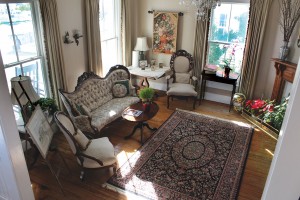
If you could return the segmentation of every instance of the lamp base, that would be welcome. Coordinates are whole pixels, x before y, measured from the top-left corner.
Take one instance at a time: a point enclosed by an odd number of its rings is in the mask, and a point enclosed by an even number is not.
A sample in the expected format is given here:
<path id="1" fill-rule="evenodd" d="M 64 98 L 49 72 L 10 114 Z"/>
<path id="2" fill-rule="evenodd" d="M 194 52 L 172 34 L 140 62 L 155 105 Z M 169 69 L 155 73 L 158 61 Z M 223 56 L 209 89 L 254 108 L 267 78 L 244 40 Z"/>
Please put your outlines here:
<path id="1" fill-rule="evenodd" d="M 145 60 L 145 56 L 143 51 L 139 51 L 139 61 L 144 60 Z"/>

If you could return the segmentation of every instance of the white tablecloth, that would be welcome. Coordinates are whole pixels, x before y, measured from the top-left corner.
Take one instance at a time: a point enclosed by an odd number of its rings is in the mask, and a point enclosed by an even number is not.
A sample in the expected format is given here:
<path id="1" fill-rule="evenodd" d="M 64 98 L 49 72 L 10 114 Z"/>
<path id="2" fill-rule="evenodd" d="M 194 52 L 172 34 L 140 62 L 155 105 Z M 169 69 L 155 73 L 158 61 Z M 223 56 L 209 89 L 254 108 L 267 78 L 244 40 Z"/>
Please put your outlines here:
<path id="1" fill-rule="evenodd" d="M 155 71 L 152 71 L 151 68 L 147 68 L 144 70 L 138 67 L 128 67 L 130 73 L 137 76 L 140 76 L 149 78 L 158 79 L 165 75 L 165 73 L 169 71 L 170 69 L 170 67 L 156 68 Z"/>

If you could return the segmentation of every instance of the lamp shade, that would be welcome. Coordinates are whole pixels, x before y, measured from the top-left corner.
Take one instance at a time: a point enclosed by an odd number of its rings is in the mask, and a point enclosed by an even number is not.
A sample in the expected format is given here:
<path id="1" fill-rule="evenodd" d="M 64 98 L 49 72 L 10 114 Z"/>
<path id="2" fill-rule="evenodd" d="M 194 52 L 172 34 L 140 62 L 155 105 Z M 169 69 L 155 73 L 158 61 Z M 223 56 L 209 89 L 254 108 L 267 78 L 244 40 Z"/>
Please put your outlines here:
<path id="1" fill-rule="evenodd" d="M 149 48 L 147 44 L 147 38 L 145 37 L 138 37 L 137 40 L 136 45 L 134 50 L 141 51 L 145 51 L 149 50 Z"/>
<path id="2" fill-rule="evenodd" d="M 11 86 L 12 90 L 11 95 L 11 100 L 13 105 L 19 105 L 17 98 L 19 100 L 21 104 L 20 106 L 22 106 L 26 105 L 29 101 L 34 102 L 38 101 L 40 97 L 38 96 L 33 87 L 31 83 L 31 80 L 29 76 L 21 76 L 17 77 L 13 77 L 11 80 Z M 26 93 L 28 95 L 28 99 L 26 95 Z M 22 84 L 22 88 L 21 86 Z"/>

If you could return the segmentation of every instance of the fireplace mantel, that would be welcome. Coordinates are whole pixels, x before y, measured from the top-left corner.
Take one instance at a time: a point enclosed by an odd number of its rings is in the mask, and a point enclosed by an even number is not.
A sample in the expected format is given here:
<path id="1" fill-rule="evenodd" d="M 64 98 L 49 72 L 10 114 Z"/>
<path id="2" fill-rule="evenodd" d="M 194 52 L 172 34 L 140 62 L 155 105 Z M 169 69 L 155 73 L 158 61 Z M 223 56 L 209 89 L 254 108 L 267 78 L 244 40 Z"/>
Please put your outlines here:
<path id="1" fill-rule="evenodd" d="M 272 58 L 272 62 L 273 60 L 275 62 L 274 66 L 276 70 L 276 75 L 273 88 L 271 99 L 275 99 L 276 102 L 280 104 L 281 100 L 285 84 L 285 81 L 287 81 L 291 83 L 293 83 L 294 78 L 297 66 L 297 64 L 289 62 L 290 61 L 284 61 L 277 58 Z"/>

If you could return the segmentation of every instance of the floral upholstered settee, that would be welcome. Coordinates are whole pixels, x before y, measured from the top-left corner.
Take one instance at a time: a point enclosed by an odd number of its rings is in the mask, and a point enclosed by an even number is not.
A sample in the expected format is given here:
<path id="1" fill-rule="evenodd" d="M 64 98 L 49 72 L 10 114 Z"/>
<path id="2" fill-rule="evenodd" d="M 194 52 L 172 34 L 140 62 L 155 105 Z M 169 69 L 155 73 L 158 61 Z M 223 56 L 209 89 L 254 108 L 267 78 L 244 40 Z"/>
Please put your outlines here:
<path id="1" fill-rule="evenodd" d="M 104 78 L 100 78 L 100 77 L 91 72 L 85 72 L 78 78 L 77 85 L 74 92 L 69 93 L 59 89 L 60 96 L 74 124 L 84 132 L 92 136 L 95 134 L 99 133 L 102 128 L 111 122 L 120 117 L 124 109 L 129 106 L 140 101 L 139 97 L 136 97 L 135 90 L 130 81 L 130 74 L 127 68 L 121 65 L 113 66 Z"/>

